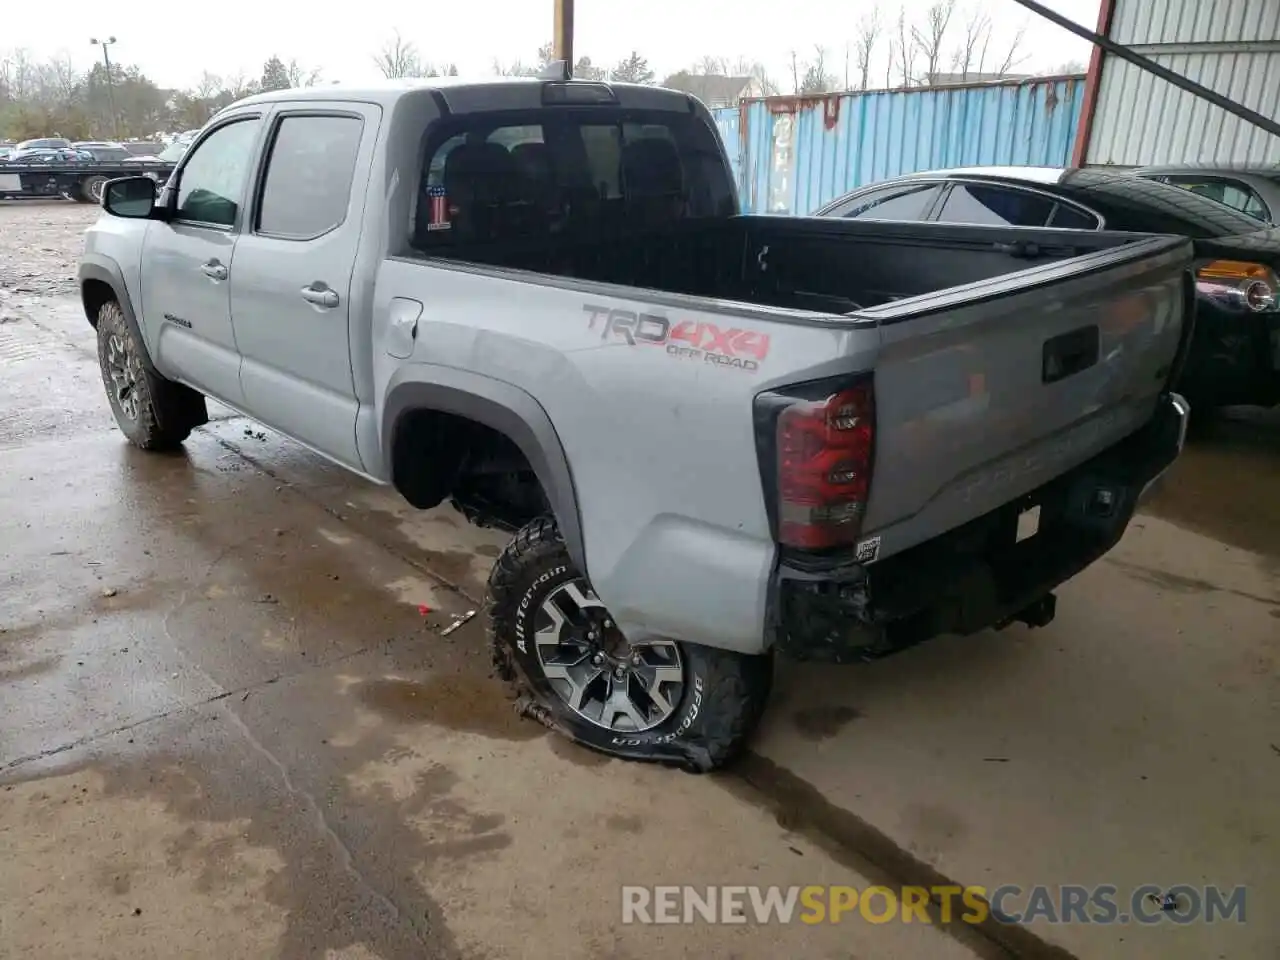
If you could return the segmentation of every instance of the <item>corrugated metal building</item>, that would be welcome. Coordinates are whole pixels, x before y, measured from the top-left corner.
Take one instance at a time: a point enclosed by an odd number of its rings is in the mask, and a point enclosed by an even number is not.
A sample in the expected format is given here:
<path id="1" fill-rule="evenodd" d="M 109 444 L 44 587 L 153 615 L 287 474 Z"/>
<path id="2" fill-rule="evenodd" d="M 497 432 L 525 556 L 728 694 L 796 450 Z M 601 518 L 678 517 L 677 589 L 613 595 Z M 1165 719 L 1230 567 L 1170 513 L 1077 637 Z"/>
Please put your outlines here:
<path id="1" fill-rule="evenodd" d="M 1084 100 L 1084 78 L 1073 76 L 962 86 L 767 98 L 713 111 L 738 182 L 743 212 L 806 214 L 855 187 L 905 173 L 963 165 L 1068 165 Z"/>
<path id="2" fill-rule="evenodd" d="M 1095 49 L 1090 66 L 1080 138 L 1075 148 L 1075 161 L 1090 164 L 1142 165 L 1185 162 L 1218 163 L 1280 163 L 1280 139 L 1127 62 Z M 1280 0 L 1102 0 L 1098 31 L 1171 70 L 1271 118 L 1280 116 Z"/>

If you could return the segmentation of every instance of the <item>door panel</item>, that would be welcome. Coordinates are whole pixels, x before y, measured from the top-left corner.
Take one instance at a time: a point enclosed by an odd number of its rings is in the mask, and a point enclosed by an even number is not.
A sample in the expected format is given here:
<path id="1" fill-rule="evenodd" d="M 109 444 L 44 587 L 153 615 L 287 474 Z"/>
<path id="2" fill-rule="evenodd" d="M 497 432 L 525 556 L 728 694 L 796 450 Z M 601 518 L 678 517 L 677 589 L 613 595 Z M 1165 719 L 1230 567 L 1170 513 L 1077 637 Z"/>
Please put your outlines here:
<path id="1" fill-rule="evenodd" d="M 239 357 L 230 320 L 229 282 L 206 275 L 201 266 L 210 263 L 230 265 L 236 240 L 233 233 L 179 224 L 154 223 L 148 228 L 142 267 L 143 309 L 149 341 L 157 345 L 155 361 L 162 372 L 187 382 L 216 397 L 237 404 L 241 398 L 238 375 Z"/>
<path id="2" fill-rule="evenodd" d="M 193 145 L 174 177 L 174 215 L 171 221 L 150 223 L 146 234 L 142 271 L 142 314 L 149 341 L 157 346 L 154 361 L 162 372 L 189 383 L 216 398 L 237 405 L 243 401 L 239 378 L 239 355 L 231 321 L 229 279 L 237 239 L 236 234 L 261 125 L 258 115 L 247 115 L 217 126 Z"/>
<path id="3" fill-rule="evenodd" d="M 241 357 L 240 378 L 247 412 L 348 466 L 363 469 L 355 442 L 356 399 L 351 365 L 350 330 L 351 277 L 359 243 L 368 173 L 381 113 L 376 106 L 359 104 L 285 103 L 273 117 L 258 201 L 237 246 L 231 290 L 231 310 Z"/>

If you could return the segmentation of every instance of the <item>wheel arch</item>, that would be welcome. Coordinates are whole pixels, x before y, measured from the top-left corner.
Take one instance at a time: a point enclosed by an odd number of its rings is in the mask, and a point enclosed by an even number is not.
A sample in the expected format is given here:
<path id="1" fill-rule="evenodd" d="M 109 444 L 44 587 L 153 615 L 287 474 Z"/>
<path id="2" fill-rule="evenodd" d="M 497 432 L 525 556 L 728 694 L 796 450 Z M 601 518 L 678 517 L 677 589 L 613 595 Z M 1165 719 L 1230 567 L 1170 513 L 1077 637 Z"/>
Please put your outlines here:
<path id="1" fill-rule="evenodd" d="M 473 421 L 506 436 L 520 450 L 539 481 L 548 500 L 571 558 L 585 577 L 587 566 L 578 500 L 569 461 L 559 437 L 547 413 L 534 397 L 515 386 L 480 375 L 454 369 L 419 364 L 397 371 L 390 380 L 383 408 L 381 434 L 383 445 L 383 475 L 394 482 L 394 455 L 397 433 L 410 414 L 423 411 L 446 413 Z"/>
<path id="2" fill-rule="evenodd" d="M 123 271 L 114 260 L 98 255 L 87 254 L 83 259 L 78 272 L 82 305 L 88 322 L 96 329 L 99 309 L 107 302 L 113 299 L 118 303 L 137 345 L 141 348 L 141 357 L 149 372 L 156 373 L 124 279 Z"/>

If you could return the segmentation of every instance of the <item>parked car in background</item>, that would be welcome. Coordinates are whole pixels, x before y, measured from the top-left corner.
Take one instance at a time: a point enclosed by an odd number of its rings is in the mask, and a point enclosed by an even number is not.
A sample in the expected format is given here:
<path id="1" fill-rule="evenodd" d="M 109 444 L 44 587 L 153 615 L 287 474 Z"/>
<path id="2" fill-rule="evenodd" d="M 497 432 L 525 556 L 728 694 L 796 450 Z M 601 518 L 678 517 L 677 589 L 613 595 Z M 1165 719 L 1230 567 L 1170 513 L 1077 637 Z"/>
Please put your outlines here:
<path id="1" fill-rule="evenodd" d="M 990 167 L 916 173 L 862 187 L 819 208 L 817 216 L 870 220 L 920 221 L 1172 234 L 1190 237 L 1196 249 L 1197 322 L 1187 362 L 1177 388 L 1196 406 L 1213 407 L 1239 404 L 1269 406 L 1280 402 L 1280 233 L 1243 212 L 1194 192 L 1122 171 L 1024 167 Z M 1054 253 L 1056 246 L 1024 251 L 1029 260 Z"/>
<path id="2" fill-rule="evenodd" d="M 118 161 L 134 159 L 134 155 L 121 144 L 112 142 L 89 141 L 87 142 L 79 142 L 72 144 L 73 149 L 89 154 L 95 161 Z"/>
<path id="3" fill-rule="evenodd" d="M 5 162 L 13 151 L 13 146 L 8 144 L 0 145 L 0 162 Z"/>
<path id="4" fill-rule="evenodd" d="M 1247 215 L 1268 223 L 1280 222 L 1280 166 L 1220 166 L 1216 167 L 1183 165 L 1140 168 L 1134 171 L 1136 175 L 1186 189 L 1196 194 L 1225 204 Z"/>
<path id="5" fill-rule="evenodd" d="M 14 151 L 7 159 L 7 163 L 16 164 L 61 163 L 76 162 L 91 162 L 95 159 L 91 153 L 71 147 L 63 148 L 34 148 Z"/>
<path id="6" fill-rule="evenodd" d="M 65 138 L 41 138 L 25 140 L 17 143 L 13 150 L 18 151 L 22 151 L 32 149 L 53 149 L 68 148 L 72 146 L 71 141 Z"/>

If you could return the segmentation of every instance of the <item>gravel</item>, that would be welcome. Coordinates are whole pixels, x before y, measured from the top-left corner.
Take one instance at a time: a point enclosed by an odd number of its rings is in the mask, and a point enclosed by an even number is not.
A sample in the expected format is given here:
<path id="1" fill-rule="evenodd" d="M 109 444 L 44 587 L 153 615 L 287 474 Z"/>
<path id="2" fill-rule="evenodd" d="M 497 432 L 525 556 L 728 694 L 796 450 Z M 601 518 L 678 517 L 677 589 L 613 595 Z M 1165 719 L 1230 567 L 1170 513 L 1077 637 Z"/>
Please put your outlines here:
<path id="1" fill-rule="evenodd" d="M 61 200 L 22 200 L 18 201 L 0 201 L 0 287 L 13 292 L 40 295 L 74 294 L 77 288 L 76 274 L 77 264 L 83 245 L 83 233 L 94 222 L 101 211 L 97 206 Z"/>

